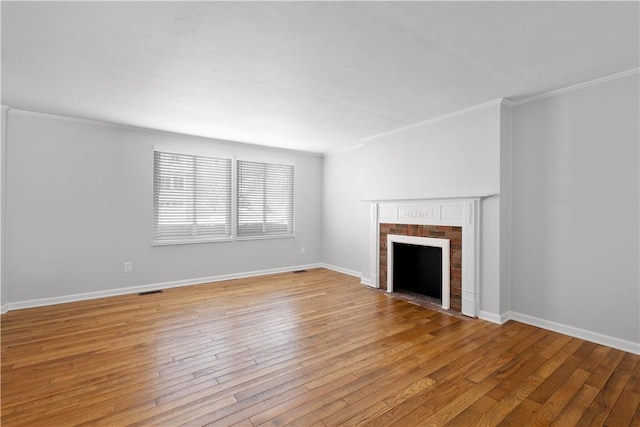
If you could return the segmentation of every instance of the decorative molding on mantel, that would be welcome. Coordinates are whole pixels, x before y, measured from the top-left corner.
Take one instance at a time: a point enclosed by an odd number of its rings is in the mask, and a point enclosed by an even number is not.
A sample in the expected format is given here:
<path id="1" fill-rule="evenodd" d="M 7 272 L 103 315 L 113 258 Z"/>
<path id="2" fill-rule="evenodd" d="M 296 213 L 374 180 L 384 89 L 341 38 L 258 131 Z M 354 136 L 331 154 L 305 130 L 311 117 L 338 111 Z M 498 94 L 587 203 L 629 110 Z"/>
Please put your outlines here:
<path id="1" fill-rule="evenodd" d="M 370 201 L 370 286 L 379 287 L 379 255 L 380 223 L 446 226 L 462 227 L 462 313 L 468 316 L 475 317 L 479 316 L 479 290 L 480 276 L 479 272 L 480 224 L 480 202 L 482 198 L 493 196 L 490 194 L 468 197 L 453 196 L 430 199 Z"/>

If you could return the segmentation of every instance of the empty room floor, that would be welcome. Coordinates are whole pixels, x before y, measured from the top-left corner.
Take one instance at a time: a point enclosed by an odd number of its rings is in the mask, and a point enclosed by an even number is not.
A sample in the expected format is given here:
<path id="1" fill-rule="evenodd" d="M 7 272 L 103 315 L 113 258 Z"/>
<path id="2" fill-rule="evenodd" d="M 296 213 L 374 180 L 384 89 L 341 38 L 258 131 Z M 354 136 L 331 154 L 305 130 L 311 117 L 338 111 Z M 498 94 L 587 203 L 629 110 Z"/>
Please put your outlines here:
<path id="1" fill-rule="evenodd" d="M 512 321 L 503 326 L 425 308 L 360 285 L 358 279 L 322 268 L 302 273 L 288 273 L 169 289 L 142 297 L 136 294 L 13 311 L 2 316 L 2 426 L 122 425 L 309 426 L 357 425 L 380 426 L 449 425 L 453 426 L 640 425 L 640 356 Z"/>

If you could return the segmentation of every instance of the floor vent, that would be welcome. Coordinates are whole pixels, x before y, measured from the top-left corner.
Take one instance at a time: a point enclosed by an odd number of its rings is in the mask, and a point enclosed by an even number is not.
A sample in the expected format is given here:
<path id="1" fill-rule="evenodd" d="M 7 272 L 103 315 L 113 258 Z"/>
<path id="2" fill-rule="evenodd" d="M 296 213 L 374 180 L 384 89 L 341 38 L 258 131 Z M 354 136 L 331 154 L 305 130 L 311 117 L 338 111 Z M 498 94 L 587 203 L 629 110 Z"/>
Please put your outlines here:
<path id="1" fill-rule="evenodd" d="M 150 290 L 152 291 L 147 291 L 141 292 L 137 295 L 141 296 L 153 294 L 160 293 L 164 292 L 161 290 Z"/>
<path id="2" fill-rule="evenodd" d="M 304 270 L 297 270 L 292 272 L 296 274 L 299 273 L 304 273 L 308 271 L 306 270 L 302 269 Z"/>

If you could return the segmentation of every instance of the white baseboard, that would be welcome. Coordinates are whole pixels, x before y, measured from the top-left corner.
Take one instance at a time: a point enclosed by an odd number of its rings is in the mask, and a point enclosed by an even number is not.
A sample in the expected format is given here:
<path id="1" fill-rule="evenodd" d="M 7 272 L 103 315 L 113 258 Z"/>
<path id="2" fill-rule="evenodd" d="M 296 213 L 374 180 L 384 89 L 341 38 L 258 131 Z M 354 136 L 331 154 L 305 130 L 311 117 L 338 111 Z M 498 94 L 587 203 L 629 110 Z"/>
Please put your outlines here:
<path id="1" fill-rule="evenodd" d="M 327 269 L 341 273 L 352 276 L 360 278 L 361 278 L 363 273 L 352 270 L 336 266 L 329 264 L 322 263 L 320 266 Z"/>
<path id="2" fill-rule="evenodd" d="M 9 312 L 9 309 L 8 304 L 3 304 L 5 305 L 0 306 L 0 314 L 5 314 L 8 310 Z"/>
<path id="3" fill-rule="evenodd" d="M 636 343 L 575 327 L 511 311 L 499 315 L 484 311 L 480 311 L 478 317 L 483 320 L 498 324 L 504 324 L 509 320 L 513 320 L 581 339 L 624 351 L 635 354 L 640 354 L 640 343 Z"/>
<path id="4" fill-rule="evenodd" d="M 354 270 L 347 269 L 329 264 L 322 263 L 320 267 L 324 268 L 341 273 L 360 278 L 361 282 L 360 283 L 364 285 L 371 286 L 370 280 L 363 277 L 361 272 L 358 272 Z"/>
<path id="5" fill-rule="evenodd" d="M 571 326 L 515 312 L 509 312 L 509 317 L 513 320 L 528 324 L 570 336 L 610 347 L 631 353 L 640 355 L 640 343 L 633 342 Z"/>
<path id="6" fill-rule="evenodd" d="M 131 287 L 84 293 L 30 300 L 14 302 L 10 302 L 2 307 L 2 313 L 12 310 L 52 305 L 113 296 L 136 293 L 159 289 L 163 289 L 229 280 L 267 275 L 323 267 L 320 263 L 295 266 L 231 274 L 196 278 L 176 281 L 157 283 Z"/>
<path id="7" fill-rule="evenodd" d="M 509 312 L 498 315 L 493 313 L 480 310 L 478 314 L 478 318 L 494 323 L 502 325 L 503 324 L 510 319 L 510 314 Z"/>

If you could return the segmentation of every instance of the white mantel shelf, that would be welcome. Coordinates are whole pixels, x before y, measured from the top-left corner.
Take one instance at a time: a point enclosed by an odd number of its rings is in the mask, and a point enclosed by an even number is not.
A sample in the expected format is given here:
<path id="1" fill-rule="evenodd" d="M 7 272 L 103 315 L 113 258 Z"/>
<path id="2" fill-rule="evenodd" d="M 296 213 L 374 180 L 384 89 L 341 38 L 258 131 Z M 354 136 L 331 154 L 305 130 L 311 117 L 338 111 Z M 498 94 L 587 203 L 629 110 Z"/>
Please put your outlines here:
<path id="1" fill-rule="evenodd" d="M 480 199 L 493 196 L 498 194 L 484 194 L 469 196 L 449 196 L 433 198 L 381 200 L 370 200 L 370 273 L 370 286 L 379 287 L 379 250 L 380 224 L 384 223 L 399 224 L 416 224 L 442 226 L 458 226 L 462 228 L 462 314 L 472 317 L 477 317 L 479 312 L 479 295 L 480 277 L 479 273 L 480 225 Z"/>
<path id="2" fill-rule="evenodd" d="M 481 199 L 500 195 L 497 193 L 491 193 L 489 194 L 483 194 L 444 196 L 429 196 L 417 198 L 401 199 L 362 199 L 361 202 L 372 203 L 412 203 L 416 202 L 417 203 L 422 201 L 426 202 L 430 202 L 442 200 L 467 199 Z"/>

